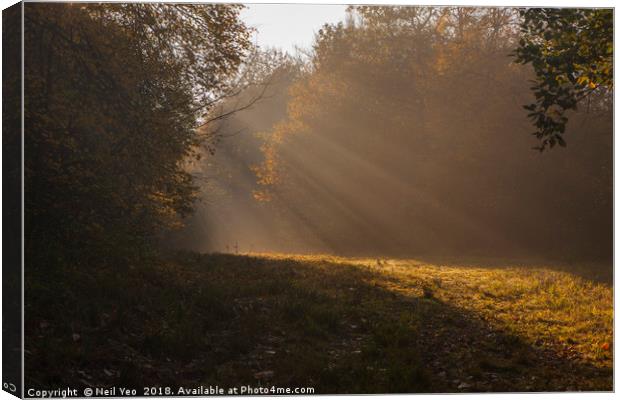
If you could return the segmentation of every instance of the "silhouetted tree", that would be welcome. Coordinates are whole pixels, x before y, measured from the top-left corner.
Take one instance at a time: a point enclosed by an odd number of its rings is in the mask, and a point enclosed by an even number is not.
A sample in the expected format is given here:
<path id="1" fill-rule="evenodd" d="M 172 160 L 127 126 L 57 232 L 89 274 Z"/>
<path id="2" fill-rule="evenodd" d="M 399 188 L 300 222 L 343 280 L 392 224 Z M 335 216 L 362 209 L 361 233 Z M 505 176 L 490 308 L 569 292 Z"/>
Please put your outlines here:
<path id="1" fill-rule="evenodd" d="M 216 5 L 114 4 L 52 4 L 30 3 L 25 6 L 25 178 L 26 236 L 27 254 L 41 258 L 43 264 L 70 259 L 74 264 L 137 253 L 163 230 L 179 225 L 182 218 L 191 212 L 198 189 L 185 166 L 189 160 L 198 156 L 202 139 L 195 129 L 206 120 L 217 99 L 229 89 L 229 85 L 250 45 L 246 28 L 239 18 L 240 6 Z"/>

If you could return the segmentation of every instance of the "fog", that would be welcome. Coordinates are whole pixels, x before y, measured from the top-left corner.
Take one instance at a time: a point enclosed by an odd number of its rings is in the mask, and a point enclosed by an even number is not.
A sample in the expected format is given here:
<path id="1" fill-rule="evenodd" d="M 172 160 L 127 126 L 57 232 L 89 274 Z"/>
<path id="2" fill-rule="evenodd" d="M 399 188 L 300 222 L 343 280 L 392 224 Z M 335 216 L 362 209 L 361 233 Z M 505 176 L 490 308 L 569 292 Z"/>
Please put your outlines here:
<path id="1" fill-rule="evenodd" d="M 393 13 L 351 12 L 345 24 L 325 26 L 302 61 L 286 58 L 266 73 L 270 83 L 266 94 L 255 104 L 212 126 L 214 155 L 206 155 L 194 168 L 201 186 L 201 199 L 186 227 L 173 238 L 178 247 L 207 252 L 271 252 L 326 253 L 350 256 L 397 257 L 440 256 L 557 260 L 612 260 L 612 117 L 610 92 L 597 93 L 568 116 L 567 147 L 533 151 L 539 142 L 532 134 L 535 129 L 522 106 L 533 102 L 530 80 L 534 78 L 531 66 L 515 64 L 511 54 L 519 38 L 513 9 L 416 9 L 389 9 Z M 228 110 L 251 100 L 261 89 L 254 87 L 222 106 Z"/>

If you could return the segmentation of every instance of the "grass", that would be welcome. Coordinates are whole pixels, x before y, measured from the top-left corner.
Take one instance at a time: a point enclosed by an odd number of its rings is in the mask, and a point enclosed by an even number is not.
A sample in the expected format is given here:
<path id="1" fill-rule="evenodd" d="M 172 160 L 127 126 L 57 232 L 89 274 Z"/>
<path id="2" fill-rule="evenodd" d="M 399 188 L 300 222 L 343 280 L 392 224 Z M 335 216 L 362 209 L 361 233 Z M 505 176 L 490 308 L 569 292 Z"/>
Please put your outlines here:
<path id="1" fill-rule="evenodd" d="M 76 268 L 27 276 L 26 299 L 26 388 L 48 389 L 65 386 L 122 386 L 141 389 L 146 386 L 250 386 L 313 387 L 317 393 L 355 393 L 612 390 L 612 289 L 609 285 L 550 267 L 457 265 L 410 260 L 392 260 L 263 254 L 241 255 L 179 253 L 166 259 L 120 268 Z"/>

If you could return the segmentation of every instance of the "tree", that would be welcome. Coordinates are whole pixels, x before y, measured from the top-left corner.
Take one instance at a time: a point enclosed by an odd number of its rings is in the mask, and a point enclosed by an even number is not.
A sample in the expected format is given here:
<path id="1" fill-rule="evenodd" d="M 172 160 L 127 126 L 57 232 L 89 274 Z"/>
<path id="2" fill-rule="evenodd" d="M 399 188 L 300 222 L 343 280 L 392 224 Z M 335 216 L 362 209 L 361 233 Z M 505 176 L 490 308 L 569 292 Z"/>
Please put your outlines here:
<path id="1" fill-rule="evenodd" d="M 526 64 L 531 63 L 537 76 L 532 89 L 536 99 L 534 103 L 524 106 L 537 129 L 533 134 L 542 142 L 536 148 L 543 152 L 547 147 L 553 148 L 556 143 L 562 146 L 566 145 L 563 135 L 566 129 L 568 110 L 575 110 L 584 99 L 597 95 L 602 95 L 613 89 L 613 10 L 607 9 L 532 8 L 521 11 L 522 20 L 521 25 L 522 37 L 514 54 L 518 63 Z"/>
<path id="2" fill-rule="evenodd" d="M 237 71 L 250 45 L 246 28 L 239 18 L 240 6 L 216 5 L 114 4 L 52 4 L 30 3 L 25 6 L 25 180 L 26 234 L 28 251 L 45 261 L 67 259 L 75 263 L 133 254 L 157 238 L 163 230 L 176 227 L 192 210 L 198 189 L 185 165 L 199 155 L 202 138 L 195 128 L 205 120 Z"/>
<path id="3" fill-rule="evenodd" d="M 400 256 L 424 253 L 448 254 L 545 255 L 564 257 L 571 255 L 610 256 L 611 243 L 606 232 L 611 220 L 611 111 L 605 110 L 594 120 L 576 111 L 571 133 L 579 147 L 545 157 L 514 150 L 531 146 L 536 139 L 525 134 L 531 127 L 514 108 L 527 102 L 531 95 L 526 81 L 532 77 L 532 70 L 514 62 L 509 56 L 519 41 L 518 10 L 505 8 L 363 7 L 354 9 L 347 23 L 325 26 L 316 37 L 309 65 L 291 86 L 286 117 L 265 133 L 264 162 L 256 169 L 259 184 L 256 196 L 285 209 L 296 227 L 308 233 L 300 242 L 320 244 L 304 250 L 350 254 L 391 254 Z"/>

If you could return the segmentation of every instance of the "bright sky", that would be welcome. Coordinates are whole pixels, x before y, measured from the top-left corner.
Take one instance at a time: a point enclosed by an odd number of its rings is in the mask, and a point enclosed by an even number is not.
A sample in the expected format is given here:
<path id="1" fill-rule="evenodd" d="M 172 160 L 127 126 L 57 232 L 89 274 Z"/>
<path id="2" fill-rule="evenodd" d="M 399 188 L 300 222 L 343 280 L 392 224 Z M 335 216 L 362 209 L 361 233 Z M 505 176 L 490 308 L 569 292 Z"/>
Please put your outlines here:
<path id="1" fill-rule="evenodd" d="M 294 54 L 295 45 L 304 48 L 309 48 L 313 41 L 315 33 L 321 28 L 324 23 L 331 23 L 344 20 L 346 5 L 275 4 L 274 4 L 246 4 L 247 8 L 242 11 L 241 16 L 248 26 L 256 28 L 257 32 L 252 40 L 262 47 L 276 47 Z"/>

